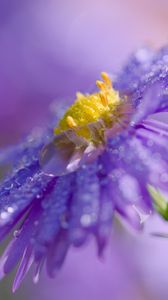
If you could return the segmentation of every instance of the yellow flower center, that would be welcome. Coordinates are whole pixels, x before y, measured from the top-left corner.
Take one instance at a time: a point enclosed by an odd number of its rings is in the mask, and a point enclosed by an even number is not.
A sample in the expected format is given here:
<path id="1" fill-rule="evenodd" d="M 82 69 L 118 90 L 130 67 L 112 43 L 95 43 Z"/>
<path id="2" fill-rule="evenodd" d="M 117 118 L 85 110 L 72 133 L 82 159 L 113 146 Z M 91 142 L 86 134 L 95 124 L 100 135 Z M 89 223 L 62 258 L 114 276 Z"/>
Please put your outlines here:
<path id="1" fill-rule="evenodd" d="M 103 80 L 96 82 L 99 91 L 92 94 L 85 94 L 77 93 L 77 98 L 73 104 L 68 109 L 54 130 L 55 135 L 51 142 L 43 147 L 40 156 L 40 164 L 46 174 L 61 176 L 76 170 L 83 164 L 91 162 L 104 151 L 106 143 L 109 137 L 113 137 L 127 127 L 133 112 L 133 107 L 127 96 L 120 98 L 119 93 L 113 89 L 111 80 L 107 74 L 103 72 L 101 75 Z"/>
<path id="2" fill-rule="evenodd" d="M 102 81 L 97 81 L 96 83 L 99 90 L 98 92 L 91 94 L 85 94 L 77 93 L 76 95 L 77 97 L 75 101 L 68 109 L 65 113 L 63 117 L 59 122 L 58 126 L 54 130 L 54 134 L 57 135 L 71 129 L 75 130 L 76 134 L 88 140 L 92 140 L 92 136 L 90 131 L 88 127 L 89 124 L 94 123 L 101 120 L 103 122 L 104 128 L 111 128 L 116 121 L 120 118 L 122 113 L 120 107 L 123 103 L 123 99 L 119 98 L 119 93 L 113 89 L 111 80 L 106 72 L 101 72 Z"/>

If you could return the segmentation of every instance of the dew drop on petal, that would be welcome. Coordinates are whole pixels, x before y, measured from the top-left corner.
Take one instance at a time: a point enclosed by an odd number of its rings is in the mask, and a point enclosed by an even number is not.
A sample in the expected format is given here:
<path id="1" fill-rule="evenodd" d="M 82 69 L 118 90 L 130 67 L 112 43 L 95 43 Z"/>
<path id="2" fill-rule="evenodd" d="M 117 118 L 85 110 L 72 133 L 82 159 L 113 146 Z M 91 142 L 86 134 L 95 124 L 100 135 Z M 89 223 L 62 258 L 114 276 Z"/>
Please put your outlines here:
<path id="1" fill-rule="evenodd" d="M 14 237 L 17 238 L 20 236 L 21 231 L 19 230 L 15 230 L 13 234 Z"/>
<path id="2" fill-rule="evenodd" d="M 61 176 L 76 170 L 80 161 L 80 152 L 78 147 L 78 153 L 76 150 L 76 145 L 67 137 L 65 133 L 64 133 L 57 136 L 47 145 L 42 149 L 40 156 L 40 164 L 45 174 L 52 176 Z M 72 159 L 74 156 L 74 164 Z M 82 147 L 81 150 L 82 152 Z"/>
<path id="3" fill-rule="evenodd" d="M 92 220 L 91 216 L 89 214 L 86 214 L 82 215 L 82 216 L 80 220 L 82 226 L 86 227 L 90 225 Z"/>
<path id="4" fill-rule="evenodd" d="M 3 220 L 6 220 L 7 219 L 9 215 L 8 212 L 4 211 L 0 214 L 0 218 Z"/>

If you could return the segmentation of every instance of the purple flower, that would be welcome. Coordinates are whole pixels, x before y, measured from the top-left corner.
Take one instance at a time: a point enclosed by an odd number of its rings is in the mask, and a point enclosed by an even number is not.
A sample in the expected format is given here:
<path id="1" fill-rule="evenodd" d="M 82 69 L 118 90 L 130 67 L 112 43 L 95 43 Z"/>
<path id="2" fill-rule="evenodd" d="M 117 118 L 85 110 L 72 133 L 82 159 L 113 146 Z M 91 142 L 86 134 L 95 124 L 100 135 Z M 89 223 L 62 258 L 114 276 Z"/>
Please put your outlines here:
<path id="1" fill-rule="evenodd" d="M 151 50 L 143 48 L 137 51 L 114 82 L 114 88 L 119 91 L 120 99 L 122 99 L 122 109 L 128 100 L 132 109 L 128 119 L 123 118 L 128 115 L 128 110 L 119 110 L 119 118 L 113 118 L 112 128 L 119 128 L 108 135 L 102 151 L 97 155 L 100 140 L 96 137 L 96 148 L 93 152 L 92 162 L 88 163 L 88 157 L 63 176 L 48 176 L 42 171 L 39 161 L 41 150 L 53 137 L 53 129 L 63 113 L 62 109 L 58 109 L 48 129 L 44 130 L 36 130 L 22 143 L 0 154 L 1 165 L 10 169 L 0 187 L 0 236 L 1 240 L 19 223 L 12 239 L 1 258 L 0 265 L 0 274 L 1 278 L 8 273 L 20 262 L 14 282 L 13 291 L 18 287 L 33 263 L 35 264 L 34 281 L 37 283 L 42 266 L 45 262 L 49 274 L 52 278 L 56 271 L 61 268 L 68 251 L 71 246 L 79 247 L 85 244 L 91 235 L 95 237 L 98 249 L 98 254 L 101 255 L 110 235 L 113 217 L 116 212 L 137 229 L 141 229 L 144 221 L 153 209 L 149 188 L 151 186 L 163 192 L 167 192 L 168 175 L 167 140 L 168 124 L 149 117 L 157 113 L 162 113 L 168 111 L 168 49 L 164 48 L 156 54 Z M 85 154 L 88 144 L 83 150 L 83 143 L 81 157 Z M 116 117 L 116 110 L 113 115 Z M 64 146 L 62 150 L 66 152 Z"/>

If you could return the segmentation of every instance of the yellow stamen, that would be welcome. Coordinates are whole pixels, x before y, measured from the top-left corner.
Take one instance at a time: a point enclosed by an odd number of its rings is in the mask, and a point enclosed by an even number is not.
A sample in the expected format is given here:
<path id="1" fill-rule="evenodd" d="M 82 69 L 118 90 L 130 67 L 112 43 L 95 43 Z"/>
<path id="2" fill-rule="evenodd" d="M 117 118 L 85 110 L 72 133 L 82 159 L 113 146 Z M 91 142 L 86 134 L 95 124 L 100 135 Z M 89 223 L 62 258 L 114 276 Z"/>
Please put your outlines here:
<path id="1" fill-rule="evenodd" d="M 90 132 L 90 128 L 88 125 L 92 123 L 98 122 L 102 120 L 105 127 L 110 128 L 124 113 L 123 99 L 120 99 L 119 93 L 113 88 L 110 78 L 107 73 L 104 72 L 101 74 L 103 81 L 98 80 L 96 83 L 100 91 L 90 94 L 85 94 L 77 93 L 75 102 L 71 105 L 65 113 L 61 120 L 59 121 L 58 125 L 54 130 L 54 134 L 59 134 L 69 129 L 75 129 L 75 133 L 79 136 L 81 136 L 88 140 L 92 140 L 92 135 Z"/>
<path id="2" fill-rule="evenodd" d="M 101 76 L 107 87 L 112 88 L 112 84 L 111 80 L 109 76 L 106 72 L 102 72 L 101 75 Z"/>
<path id="3" fill-rule="evenodd" d="M 108 106 L 108 100 L 106 95 L 104 94 L 106 93 L 100 93 L 100 97 L 101 101 L 104 106 Z"/>
<path id="4" fill-rule="evenodd" d="M 97 87 L 101 90 L 106 90 L 106 88 L 105 83 L 99 80 L 97 80 L 96 83 Z"/>
<path id="5" fill-rule="evenodd" d="M 77 99 L 80 99 L 84 97 L 84 96 L 81 92 L 77 92 L 76 95 Z"/>
<path id="6" fill-rule="evenodd" d="M 74 121 L 73 117 L 69 116 L 68 115 L 66 119 L 67 125 L 71 128 L 76 128 L 77 126 L 76 122 Z"/>

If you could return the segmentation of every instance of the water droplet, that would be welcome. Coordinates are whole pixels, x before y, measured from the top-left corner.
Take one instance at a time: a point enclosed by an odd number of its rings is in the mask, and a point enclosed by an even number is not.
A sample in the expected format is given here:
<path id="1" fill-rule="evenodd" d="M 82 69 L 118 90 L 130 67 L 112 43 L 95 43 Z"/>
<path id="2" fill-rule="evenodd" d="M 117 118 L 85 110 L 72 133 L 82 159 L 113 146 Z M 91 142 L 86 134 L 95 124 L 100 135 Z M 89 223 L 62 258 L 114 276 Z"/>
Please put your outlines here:
<path id="1" fill-rule="evenodd" d="M 15 230 L 13 234 L 14 237 L 17 238 L 20 236 L 21 230 Z"/>
<path id="2" fill-rule="evenodd" d="M 2 220 L 6 220 L 7 219 L 9 215 L 8 212 L 3 211 L 0 215 L 0 217 Z"/>
<path id="3" fill-rule="evenodd" d="M 4 189 L 7 190 L 7 191 L 12 189 L 13 187 L 13 183 L 9 182 L 8 184 L 8 182 L 4 185 Z"/>
<path id="4" fill-rule="evenodd" d="M 7 212 L 11 214 L 13 213 L 15 209 L 13 208 L 15 207 L 7 207 Z"/>
<path id="5" fill-rule="evenodd" d="M 91 216 L 87 214 L 86 214 L 82 215 L 82 216 L 80 220 L 82 226 L 87 227 L 91 224 L 92 220 Z"/>

